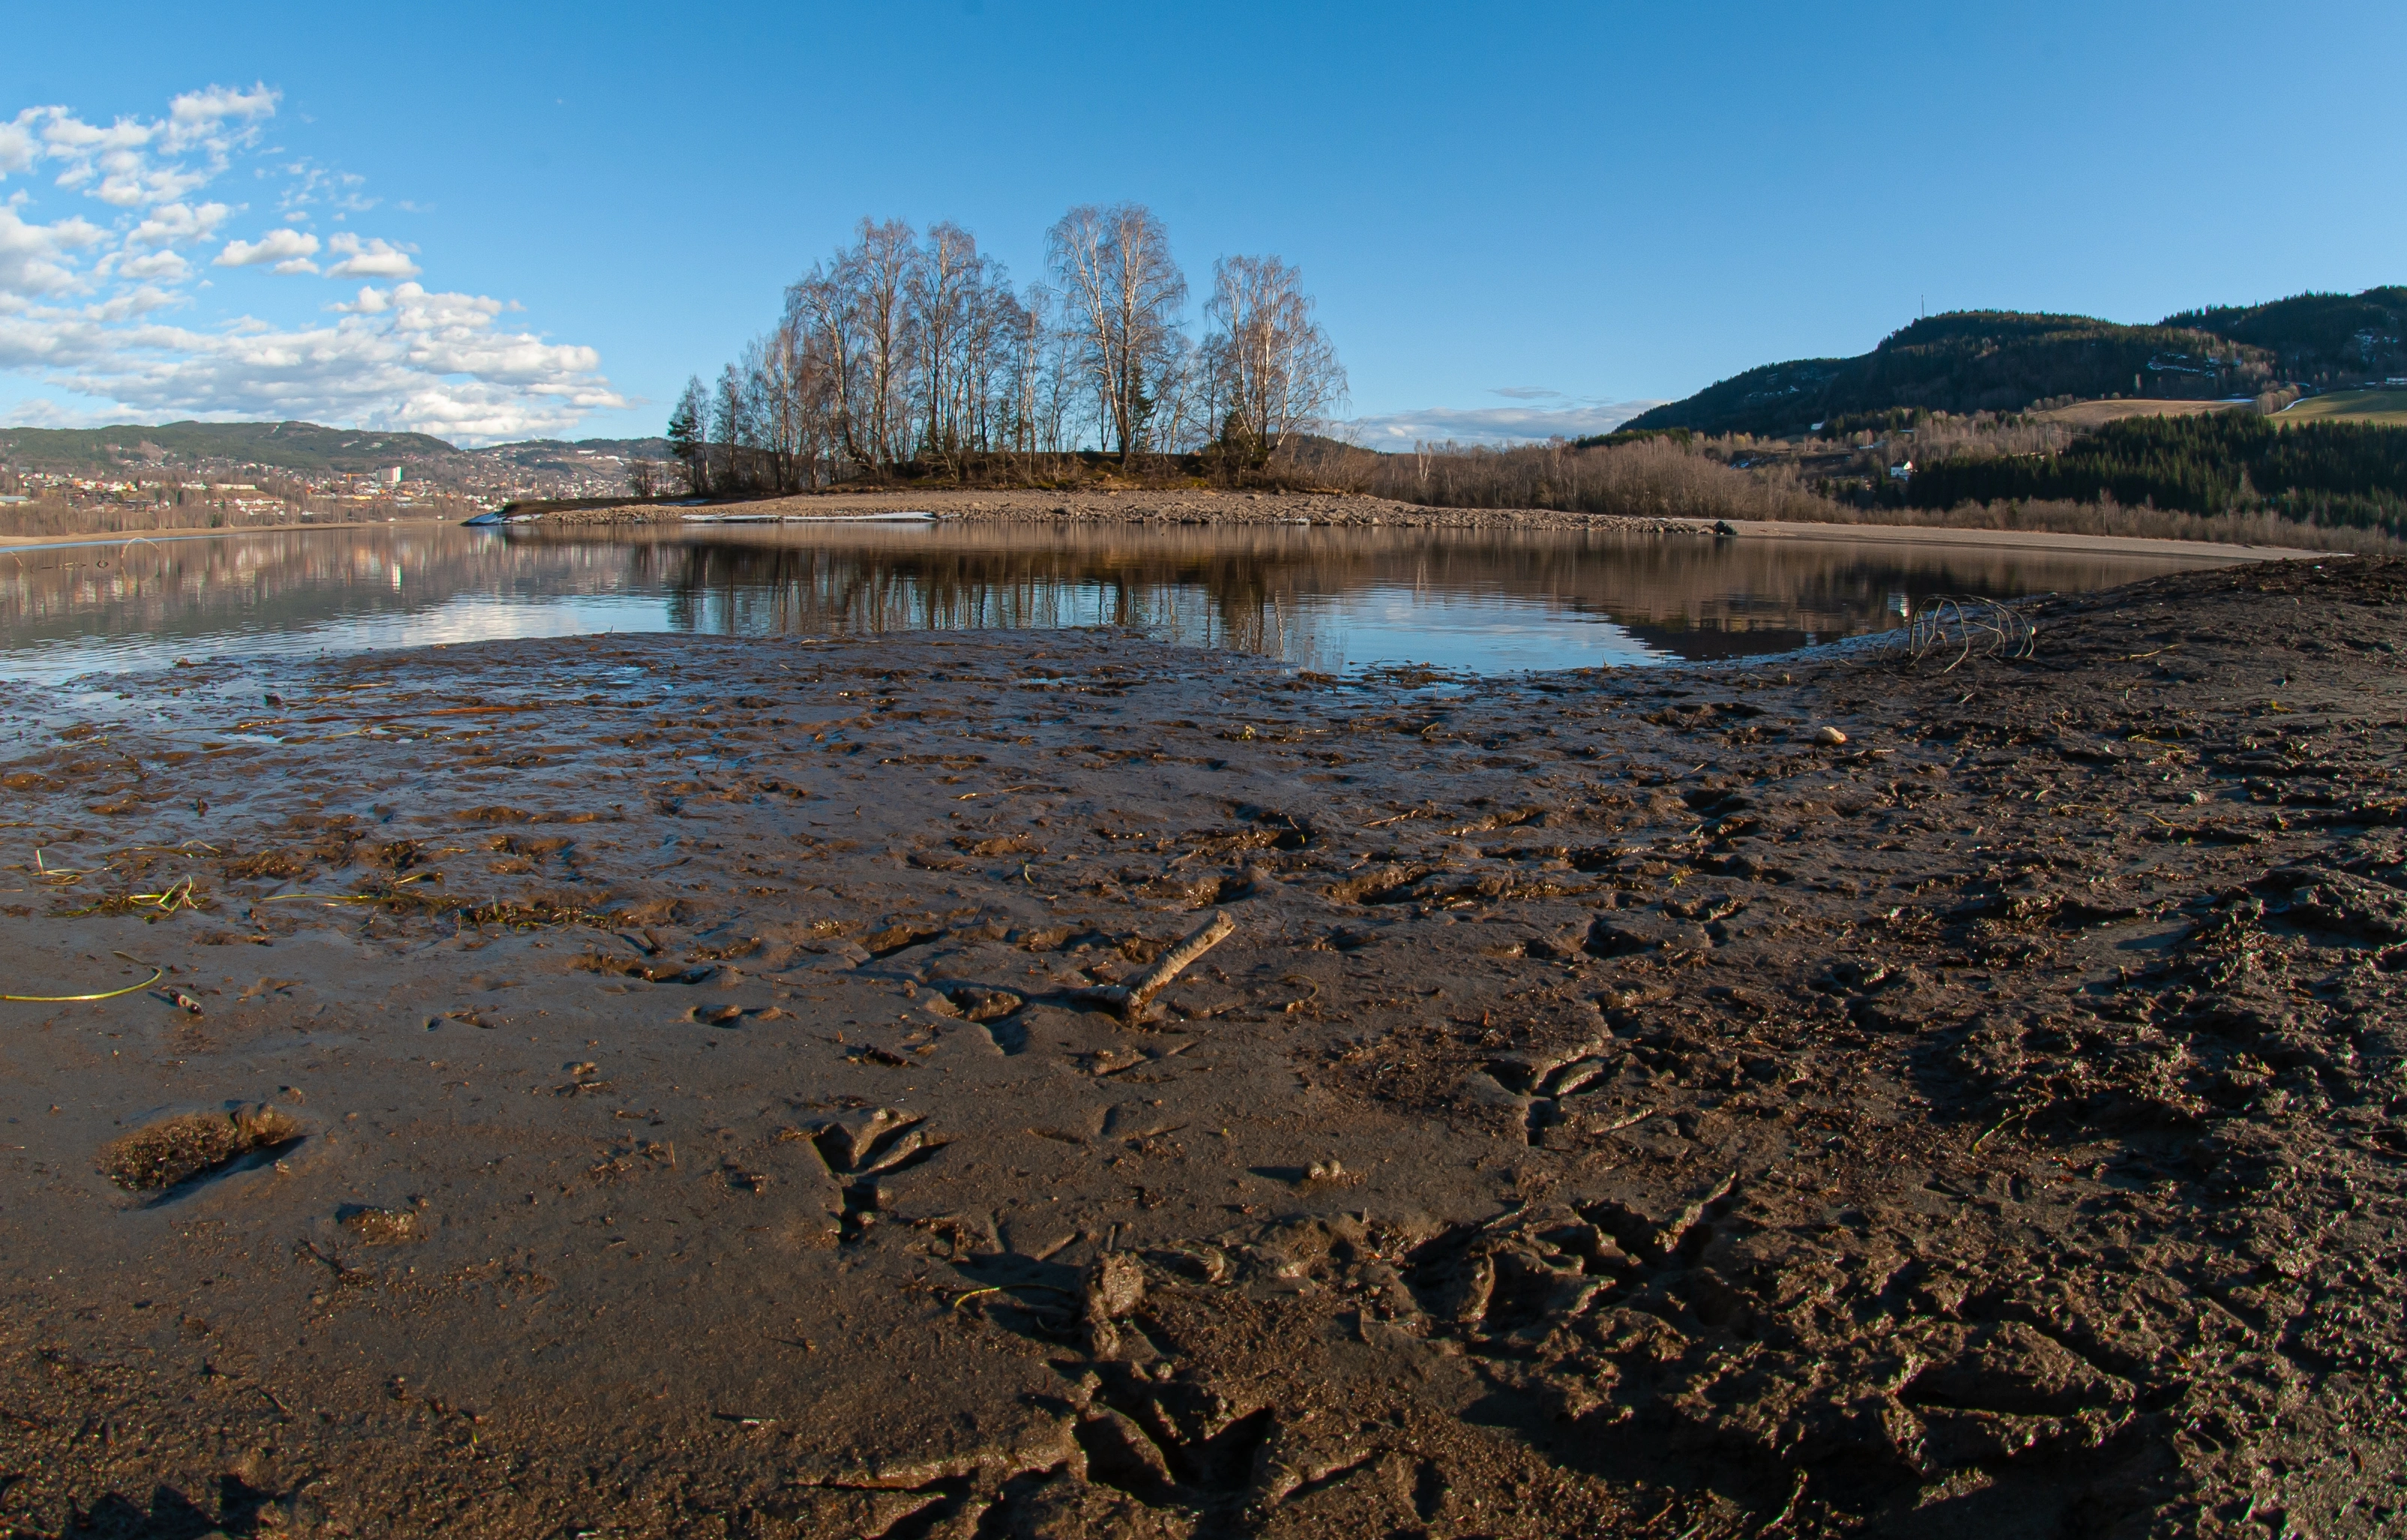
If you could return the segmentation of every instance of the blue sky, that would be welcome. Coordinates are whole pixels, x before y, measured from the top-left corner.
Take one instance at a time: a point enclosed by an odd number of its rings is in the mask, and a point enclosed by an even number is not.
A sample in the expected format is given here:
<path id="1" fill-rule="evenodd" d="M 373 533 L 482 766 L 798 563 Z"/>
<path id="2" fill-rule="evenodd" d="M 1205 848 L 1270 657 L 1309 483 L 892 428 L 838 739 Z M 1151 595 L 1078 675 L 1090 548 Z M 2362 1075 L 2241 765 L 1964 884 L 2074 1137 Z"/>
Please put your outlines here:
<path id="1" fill-rule="evenodd" d="M 2142 321 L 2187 306 L 2407 280 L 2406 99 L 2407 7 L 2171 4 L 1573 6 L 1042 5 L 1018 0 L 904 0 L 884 6 L 566 7 L 18 7 L 0 62 L 0 422 L 283 415 L 420 427 L 459 438 L 656 431 L 686 374 L 709 372 L 774 317 L 781 288 L 866 215 L 962 222 L 1023 281 L 1039 276 L 1044 228 L 1071 203 L 1141 200 L 1161 212 L 1193 279 L 1220 253 L 1271 251 L 1301 265 L 1352 376 L 1354 415 L 1391 428 L 1536 433 L 1610 419 L 1615 403 L 1673 397 L 1771 359 L 1860 351 L 1927 306 L 2045 308 Z"/>

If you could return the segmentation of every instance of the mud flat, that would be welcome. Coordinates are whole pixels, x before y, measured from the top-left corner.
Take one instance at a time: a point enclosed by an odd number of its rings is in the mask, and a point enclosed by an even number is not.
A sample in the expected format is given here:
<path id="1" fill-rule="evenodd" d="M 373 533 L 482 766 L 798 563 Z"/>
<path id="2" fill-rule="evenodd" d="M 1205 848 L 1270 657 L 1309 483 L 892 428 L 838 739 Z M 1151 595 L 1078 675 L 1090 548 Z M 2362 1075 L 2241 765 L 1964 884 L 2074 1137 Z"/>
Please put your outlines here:
<path id="1" fill-rule="evenodd" d="M 2198 572 L 2039 606 L 2032 657 L 1907 659 L 1858 648 L 1753 666 L 1466 682 L 1403 671 L 1343 682 L 1099 632 L 838 642 L 597 637 L 161 671 L 94 693 L 9 695 L 3 994 L 114 997 L 6 1004 L 9 1182 L 0 1202 L 0 1505 L 19 1533 L 902 1536 L 2379 1534 L 2400 1525 L 2407 1130 L 2407 790 L 2400 785 L 2407 564 L 2336 559 Z M 1120 992 L 1218 913 L 1235 927 L 1133 1013 Z"/>

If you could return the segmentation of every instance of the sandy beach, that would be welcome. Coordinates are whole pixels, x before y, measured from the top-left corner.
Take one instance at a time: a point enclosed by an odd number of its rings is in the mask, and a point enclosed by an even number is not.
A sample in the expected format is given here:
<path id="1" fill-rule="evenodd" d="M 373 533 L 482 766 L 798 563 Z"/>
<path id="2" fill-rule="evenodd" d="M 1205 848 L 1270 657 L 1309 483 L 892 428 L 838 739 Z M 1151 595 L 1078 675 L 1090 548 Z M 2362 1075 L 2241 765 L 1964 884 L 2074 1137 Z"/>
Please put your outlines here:
<path id="1" fill-rule="evenodd" d="M 2407 1202 L 2402 563 L 2331 559 L 2238 565 L 2031 604 L 2028 657 L 1847 646 L 1747 665 L 1468 680 L 1403 669 L 1340 680 L 1104 630 L 834 640 L 601 636 L 178 669 L 6 700 L 0 995 L 93 997 L 6 1002 L 9 1185 L 0 1204 L 0 1508 L 21 1535 L 1427 1536 L 2265 1534 L 2382 1533 L 2407 1471 L 2400 1246 Z M 1259 516 L 1322 516 L 1318 500 L 1277 498 Z M 1210 942 L 1158 988 L 1165 954 Z"/>

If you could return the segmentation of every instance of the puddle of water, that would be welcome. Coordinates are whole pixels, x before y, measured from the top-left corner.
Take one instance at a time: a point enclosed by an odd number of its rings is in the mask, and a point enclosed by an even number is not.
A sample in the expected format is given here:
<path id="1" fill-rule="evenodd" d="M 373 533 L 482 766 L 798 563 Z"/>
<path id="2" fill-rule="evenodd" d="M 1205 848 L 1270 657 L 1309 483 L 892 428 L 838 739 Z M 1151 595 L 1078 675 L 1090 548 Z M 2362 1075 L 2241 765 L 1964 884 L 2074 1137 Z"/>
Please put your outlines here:
<path id="1" fill-rule="evenodd" d="M 2218 560 L 1809 539 L 1767 542 L 1543 531 L 938 525 L 649 527 L 603 531 L 415 527 L 269 531 L 207 540 L 20 548 L 0 564 L 0 677 L 52 684 L 79 675 L 162 668 L 180 657 L 293 657 L 431 644 L 617 631 L 765 635 L 1130 626 L 1178 644 L 1249 651 L 1331 673 L 1406 661 L 1473 672 L 1657 664 L 1776 652 L 1894 627 L 1933 595 L 2013 596 L 2092 589 Z"/>

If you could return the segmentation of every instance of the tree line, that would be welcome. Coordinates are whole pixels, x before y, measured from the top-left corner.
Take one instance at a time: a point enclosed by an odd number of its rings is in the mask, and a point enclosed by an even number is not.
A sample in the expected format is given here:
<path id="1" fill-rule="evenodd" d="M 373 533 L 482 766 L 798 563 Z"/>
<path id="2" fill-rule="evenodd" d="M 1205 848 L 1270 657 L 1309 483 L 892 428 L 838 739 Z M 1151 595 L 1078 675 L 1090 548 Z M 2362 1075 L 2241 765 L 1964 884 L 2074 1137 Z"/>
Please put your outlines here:
<path id="1" fill-rule="evenodd" d="M 2407 536 L 2407 430 L 2378 424 L 2313 421 L 2286 425 L 2244 411 L 2172 417 L 2132 417 L 2112 422 L 2051 454 L 1944 459 L 1916 468 L 1906 487 L 1906 502 L 1922 509 L 2009 499 L 2101 501 L 2214 516 L 2262 511 L 2297 523 L 2381 530 Z"/>
<path id="2" fill-rule="evenodd" d="M 1081 451 L 1105 450 L 1128 470 L 1167 455 L 1203 454 L 1226 473 L 1254 472 L 1332 411 L 1347 391 L 1345 373 L 1295 267 L 1274 256 L 1224 256 L 1214 262 L 1199 340 L 1189 315 L 1190 290 L 1161 218 L 1143 205 L 1074 206 L 1047 232 L 1045 279 L 1019 287 L 965 228 L 945 221 L 921 233 L 902 220 L 861 220 L 853 239 L 789 287 L 778 320 L 710 379 L 691 378 L 670 416 L 667 439 L 688 487 L 697 494 L 785 493 L 852 479 L 903 475 L 1040 477 L 1049 462 Z"/>

